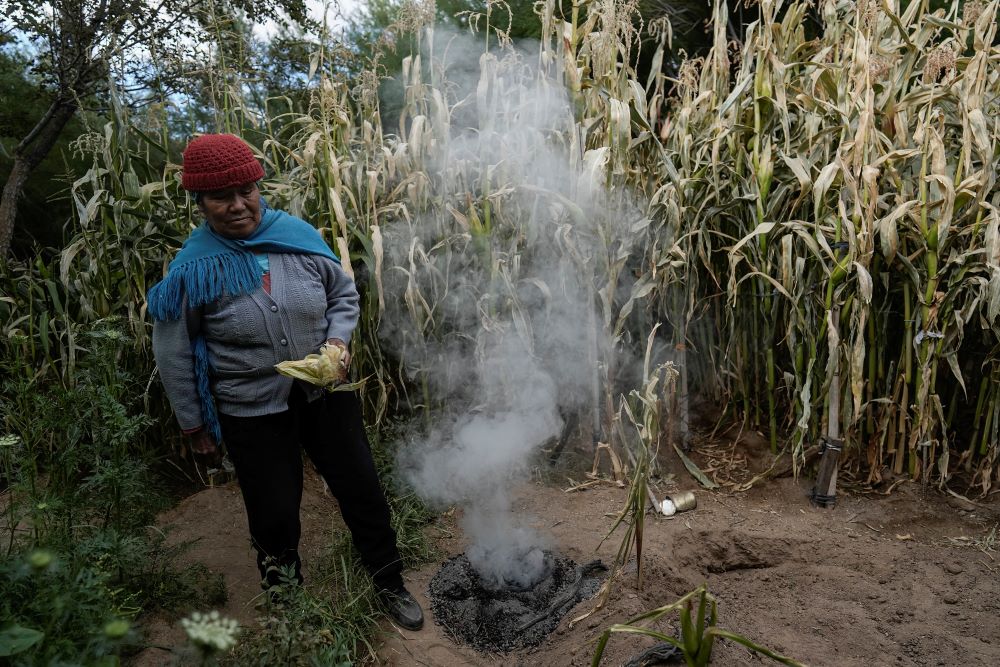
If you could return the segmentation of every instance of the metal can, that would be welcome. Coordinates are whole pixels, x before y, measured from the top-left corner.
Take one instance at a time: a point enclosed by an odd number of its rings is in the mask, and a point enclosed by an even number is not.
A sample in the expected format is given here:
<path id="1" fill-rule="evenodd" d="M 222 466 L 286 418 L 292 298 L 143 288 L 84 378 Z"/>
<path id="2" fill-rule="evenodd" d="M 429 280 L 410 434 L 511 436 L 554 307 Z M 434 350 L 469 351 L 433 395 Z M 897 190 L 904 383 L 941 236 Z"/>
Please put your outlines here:
<path id="1" fill-rule="evenodd" d="M 670 494 L 668 496 L 678 513 L 691 510 L 697 507 L 697 501 L 695 495 L 692 491 L 684 491 L 676 493 Z"/>

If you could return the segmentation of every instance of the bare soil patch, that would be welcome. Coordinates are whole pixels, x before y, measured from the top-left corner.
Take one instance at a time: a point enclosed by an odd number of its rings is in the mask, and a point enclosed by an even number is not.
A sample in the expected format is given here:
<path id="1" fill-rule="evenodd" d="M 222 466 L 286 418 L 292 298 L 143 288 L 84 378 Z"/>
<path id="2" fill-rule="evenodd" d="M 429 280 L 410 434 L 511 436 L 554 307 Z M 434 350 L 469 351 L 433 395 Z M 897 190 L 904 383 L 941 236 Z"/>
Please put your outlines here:
<path id="1" fill-rule="evenodd" d="M 1000 665 L 1000 559 L 986 540 L 1000 518 L 997 504 L 950 503 L 941 494 L 907 482 L 887 496 L 842 491 L 835 510 L 814 509 L 807 500 L 808 481 L 784 479 L 758 484 L 745 493 L 706 492 L 683 473 L 676 473 L 679 487 L 696 491 L 698 508 L 671 518 L 648 517 L 644 545 L 644 588 L 636 589 L 634 560 L 616 583 L 607 607 L 571 628 L 570 620 L 593 607 L 593 601 L 579 602 L 538 647 L 494 656 L 456 643 L 434 622 L 427 593 L 432 580 L 446 558 L 462 553 L 467 546 L 452 513 L 427 529 L 438 539 L 444 558 L 406 575 L 407 585 L 428 611 L 427 626 L 420 632 L 406 632 L 387 623 L 378 661 L 387 665 L 589 665 L 596 637 L 611 624 L 672 601 L 705 581 L 719 601 L 719 625 L 812 666 Z M 222 612 L 252 626 L 259 587 L 238 487 L 234 483 L 195 494 L 161 517 L 161 526 L 169 530 L 172 540 L 197 540 L 186 557 L 224 574 L 230 598 Z M 539 533 L 550 536 L 546 547 L 581 564 L 597 558 L 612 563 L 619 535 L 598 546 L 625 500 L 626 490 L 605 484 L 567 494 L 570 483 L 558 478 L 527 483 L 516 490 L 515 506 Z M 321 480 L 310 472 L 303 501 L 303 552 L 308 583 L 310 558 L 322 548 L 339 519 L 335 502 L 323 493 Z M 613 636 L 603 664 L 618 666 L 653 643 L 640 637 Z M 715 648 L 713 665 L 754 665 L 768 662 L 738 645 L 722 642 Z M 175 625 L 160 621 L 148 625 L 151 643 L 176 646 L 183 639 Z M 170 655 L 153 649 L 141 655 L 136 665 L 168 665 Z"/>
<path id="2" fill-rule="evenodd" d="M 998 516 L 992 507 L 966 513 L 947 504 L 940 495 L 904 483 L 889 498 L 842 494 L 838 508 L 824 511 L 808 504 L 806 483 L 784 478 L 736 495 L 697 491 L 699 508 L 668 519 L 652 518 L 646 524 L 643 590 L 635 589 L 634 564 L 619 581 L 606 608 L 570 629 L 569 621 L 592 607 L 593 602 L 581 602 L 537 649 L 491 657 L 451 642 L 433 623 L 419 633 L 399 631 L 388 639 L 381 652 L 384 665 L 589 665 L 594 643 L 604 628 L 639 613 L 671 602 L 704 581 L 719 600 L 719 625 L 813 666 L 931 665 L 1000 665 L 1000 582 L 995 554 L 968 545 L 988 534 Z M 570 494 L 550 485 L 530 484 L 519 490 L 519 509 L 536 517 L 534 528 L 551 536 L 551 547 L 580 562 L 598 556 L 611 563 L 617 544 L 615 536 L 594 551 L 625 499 L 624 490 L 606 486 Z M 603 664 L 618 666 L 654 642 L 622 635 L 612 638 Z M 715 647 L 714 665 L 753 665 L 768 662 L 738 645 L 722 642 Z M 424 602 L 428 583 L 440 566 L 434 563 L 413 574 L 413 586 Z M 462 550 L 461 539 L 455 539 L 450 552 Z"/>

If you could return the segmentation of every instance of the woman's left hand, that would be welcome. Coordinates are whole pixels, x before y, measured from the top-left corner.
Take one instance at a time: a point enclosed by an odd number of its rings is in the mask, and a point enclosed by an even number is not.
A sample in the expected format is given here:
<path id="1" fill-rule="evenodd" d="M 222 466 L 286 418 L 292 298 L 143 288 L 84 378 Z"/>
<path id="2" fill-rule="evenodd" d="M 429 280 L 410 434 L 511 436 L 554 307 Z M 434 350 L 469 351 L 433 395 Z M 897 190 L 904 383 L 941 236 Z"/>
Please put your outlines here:
<path id="1" fill-rule="evenodd" d="M 346 342 L 337 338 L 331 338 L 326 341 L 327 345 L 335 346 L 341 349 L 342 353 L 340 361 L 341 370 L 339 378 L 341 382 L 347 382 L 348 378 L 348 371 L 351 359 L 351 356 Z"/>

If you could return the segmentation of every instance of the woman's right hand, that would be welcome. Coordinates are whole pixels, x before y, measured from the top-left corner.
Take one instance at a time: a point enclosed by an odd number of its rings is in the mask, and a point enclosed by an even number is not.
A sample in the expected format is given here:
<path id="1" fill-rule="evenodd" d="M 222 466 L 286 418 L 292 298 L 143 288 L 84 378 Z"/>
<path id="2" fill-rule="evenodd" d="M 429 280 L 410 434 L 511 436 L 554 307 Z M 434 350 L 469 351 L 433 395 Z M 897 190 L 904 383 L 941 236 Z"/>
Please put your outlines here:
<path id="1" fill-rule="evenodd" d="M 208 429 L 203 429 L 190 436 L 190 443 L 192 451 L 197 455 L 206 456 L 211 456 L 217 454 L 217 444 Z"/>
<path id="2" fill-rule="evenodd" d="M 348 373 L 351 357 L 347 344 L 343 340 L 336 338 L 327 339 L 326 345 L 338 347 L 341 351 L 339 375 L 339 382 L 344 383 L 348 382 Z"/>

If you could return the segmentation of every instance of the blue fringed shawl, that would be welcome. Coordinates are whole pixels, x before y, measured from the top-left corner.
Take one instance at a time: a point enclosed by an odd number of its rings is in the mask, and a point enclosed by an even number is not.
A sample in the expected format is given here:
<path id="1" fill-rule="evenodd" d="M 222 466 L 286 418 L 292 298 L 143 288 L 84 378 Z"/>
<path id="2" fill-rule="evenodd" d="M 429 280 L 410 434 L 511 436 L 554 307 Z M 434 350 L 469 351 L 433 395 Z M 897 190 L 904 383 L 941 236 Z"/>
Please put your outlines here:
<path id="1" fill-rule="evenodd" d="M 326 244 L 315 228 L 308 223 L 283 211 L 268 208 L 263 211 L 261 223 L 251 236 L 245 239 L 228 239 L 217 234 L 205 223 L 193 231 L 169 266 L 167 275 L 149 290 L 147 299 L 149 312 L 154 319 L 159 321 L 180 319 L 185 295 L 189 308 L 196 308 L 216 300 L 225 294 L 232 296 L 251 293 L 262 286 L 261 270 L 254 257 L 254 251 L 282 253 L 302 253 L 323 255 L 339 263 L 339 259 Z"/>
<path id="2" fill-rule="evenodd" d="M 255 251 L 281 253 L 299 253 L 323 255 L 338 263 L 339 259 L 326 244 L 316 229 L 308 223 L 283 211 L 267 208 L 262 202 L 262 219 L 257 229 L 247 239 L 228 239 L 217 234 L 205 222 L 193 231 L 169 266 L 167 275 L 149 290 L 147 297 L 148 310 L 155 321 L 180 320 L 186 296 L 188 308 L 196 308 L 215 301 L 224 295 L 235 296 L 251 293 L 262 286 L 262 271 L 254 256 Z M 201 333 L 191 341 L 195 362 L 195 376 L 205 424 L 217 441 L 221 443 L 221 431 L 209 385 L 210 363 L 206 342 Z"/>

